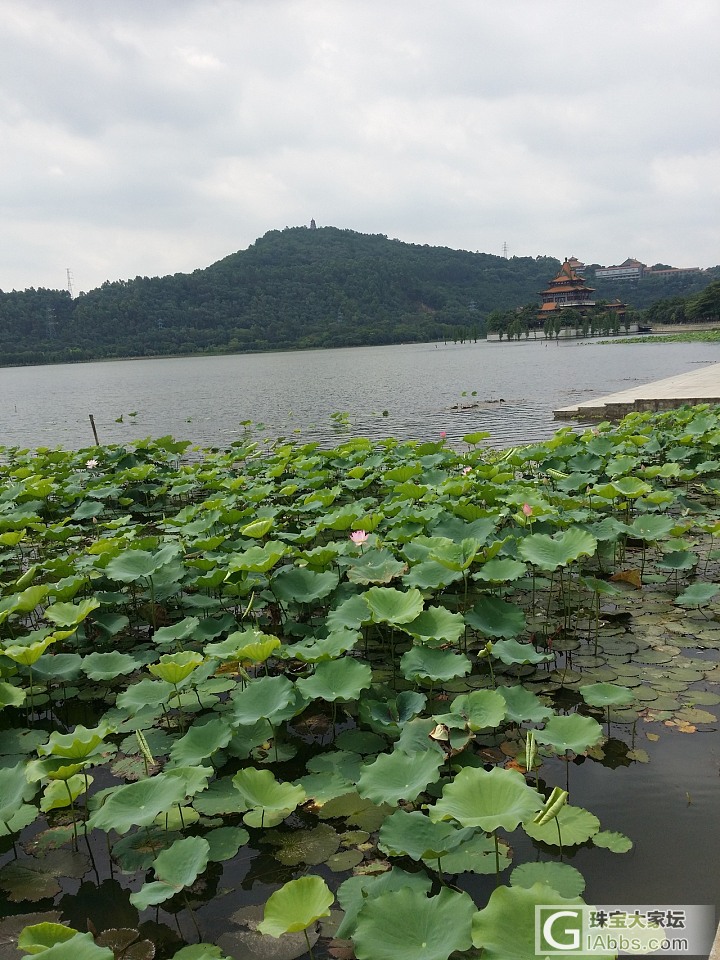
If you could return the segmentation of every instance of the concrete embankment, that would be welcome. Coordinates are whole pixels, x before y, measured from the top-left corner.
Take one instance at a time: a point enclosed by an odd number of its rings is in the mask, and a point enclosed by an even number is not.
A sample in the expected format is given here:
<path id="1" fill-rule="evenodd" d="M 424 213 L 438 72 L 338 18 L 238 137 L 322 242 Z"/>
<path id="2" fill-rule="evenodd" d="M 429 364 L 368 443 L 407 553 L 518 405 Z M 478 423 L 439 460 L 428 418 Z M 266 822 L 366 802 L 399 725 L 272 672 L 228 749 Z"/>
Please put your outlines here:
<path id="1" fill-rule="evenodd" d="M 619 419 L 632 411 L 661 411 L 685 405 L 708 403 L 720 403 L 720 362 L 703 368 L 587 401 L 555 410 L 554 419 Z"/>

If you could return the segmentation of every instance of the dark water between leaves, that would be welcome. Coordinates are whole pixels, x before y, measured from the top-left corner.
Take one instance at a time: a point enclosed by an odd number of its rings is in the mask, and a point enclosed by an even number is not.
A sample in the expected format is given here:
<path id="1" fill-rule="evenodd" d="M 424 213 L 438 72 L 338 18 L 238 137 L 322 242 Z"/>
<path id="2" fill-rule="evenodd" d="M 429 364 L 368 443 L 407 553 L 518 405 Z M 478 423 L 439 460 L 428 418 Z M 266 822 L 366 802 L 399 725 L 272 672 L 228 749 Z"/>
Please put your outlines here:
<path id="1" fill-rule="evenodd" d="M 562 425 L 552 419 L 556 408 L 694 369 L 695 365 L 720 361 L 719 344 L 601 344 L 596 341 L 487 343 L 464 344 L 424 344 L 235 356 L 155 359 L 0 369 L 0 445 L 25 447 L 48 446 L 79 448 L 94 444 L 88 414 L 95 418 L 101 443 L 119 443 L 143 437 L 171 435 L 204 446 L 226 446 L 243 433 L 242 421 L 265 424 L 268 437 L 286 436 L 331 443 L 348 434 L 405 439 L 434 439 L 444 430 L 451 441 L 469 432 L 489 431 L 491 446 L 501 447 L 547 439 Z M 332 419 L 334 413 L 348 413 L 347 426 Z"/>

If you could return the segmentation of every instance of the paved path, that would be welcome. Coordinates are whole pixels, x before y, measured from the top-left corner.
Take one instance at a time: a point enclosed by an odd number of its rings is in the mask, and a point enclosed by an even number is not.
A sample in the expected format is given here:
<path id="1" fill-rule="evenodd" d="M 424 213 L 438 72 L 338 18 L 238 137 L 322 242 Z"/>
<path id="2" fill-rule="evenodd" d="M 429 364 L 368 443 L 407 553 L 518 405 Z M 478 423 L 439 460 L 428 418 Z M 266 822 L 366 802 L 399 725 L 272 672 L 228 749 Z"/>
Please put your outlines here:
<path id="1" fill-rule="evenodd" d="M 555 419 L 591 418 L 618 419 L 633 411 L 655 411 L 669 409 L 687 404 L 720 403 L 720 363 L 714 363 L 695 371 L 678 375 L 574 405 L 554 410 Z"/>

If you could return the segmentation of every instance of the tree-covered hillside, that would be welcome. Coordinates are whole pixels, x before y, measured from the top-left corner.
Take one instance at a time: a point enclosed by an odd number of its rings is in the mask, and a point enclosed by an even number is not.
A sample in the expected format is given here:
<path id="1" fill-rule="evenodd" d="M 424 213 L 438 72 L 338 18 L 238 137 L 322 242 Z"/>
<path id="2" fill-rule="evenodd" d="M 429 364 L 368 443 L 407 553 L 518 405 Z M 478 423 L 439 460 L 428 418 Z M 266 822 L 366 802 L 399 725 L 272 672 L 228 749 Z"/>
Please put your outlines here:
<path id="1" fill-rule="evenodd" d="M 511 310 L 539 302 L 539 293 L 559 269 L 559 261 L 551 257 L 514 258 L 403 243 L 380 235 L 367 235 L 331 227 L 316 229 L 297 227 L 268 233 L 249 247 L 194 273 L 112 282 L 72 300 L 67 291 L 33 290 L 0 294 L 0 363 L 14 364 L 204 352 L 231 352 L 472 338 L 484 335 L 487 317 L 496 309 Z"/>

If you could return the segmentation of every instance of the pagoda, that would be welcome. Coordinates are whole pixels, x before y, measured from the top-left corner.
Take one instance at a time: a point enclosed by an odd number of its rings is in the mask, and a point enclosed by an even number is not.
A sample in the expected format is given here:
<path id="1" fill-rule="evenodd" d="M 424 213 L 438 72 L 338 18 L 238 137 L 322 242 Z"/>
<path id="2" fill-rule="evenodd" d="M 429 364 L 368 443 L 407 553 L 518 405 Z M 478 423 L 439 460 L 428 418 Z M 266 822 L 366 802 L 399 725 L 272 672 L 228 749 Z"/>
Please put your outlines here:
<path id="1" fill-rule="evenodd" d="M 537 317 L 543 325 L 546 318 L 555 316 L 559 312 L 565 309 L 574 309 L 583 314 L 595 306 L 595 301 L 591 299 L 594 289 L 587 286 L 585 280 L 577 271 L 573 264 L 574 258 L 570 261 L 566 258 L 555 278 L 549 282 L 548 288 L 540 293 L 543 301 Z"/>

